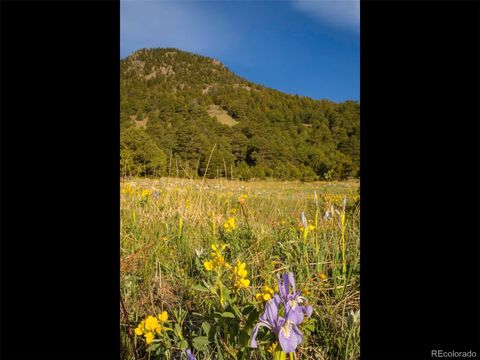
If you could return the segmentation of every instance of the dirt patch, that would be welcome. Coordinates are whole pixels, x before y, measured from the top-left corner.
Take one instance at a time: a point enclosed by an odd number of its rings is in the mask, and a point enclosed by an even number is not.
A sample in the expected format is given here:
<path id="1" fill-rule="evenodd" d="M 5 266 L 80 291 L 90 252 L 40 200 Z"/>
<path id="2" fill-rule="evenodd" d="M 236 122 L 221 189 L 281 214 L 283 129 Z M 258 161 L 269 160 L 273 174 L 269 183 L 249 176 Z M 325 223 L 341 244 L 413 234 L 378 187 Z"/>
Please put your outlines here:
<path id="1" fill-rule="evenodd" d="M 210 105 L 207 110 L 208 114 L 212 117 L 216 119 L 218 121 L 223 124 L 231 127 L 239 123 L 237 121 L 231 117 L 228 113 L 219 106 L 217 105 Z"/>

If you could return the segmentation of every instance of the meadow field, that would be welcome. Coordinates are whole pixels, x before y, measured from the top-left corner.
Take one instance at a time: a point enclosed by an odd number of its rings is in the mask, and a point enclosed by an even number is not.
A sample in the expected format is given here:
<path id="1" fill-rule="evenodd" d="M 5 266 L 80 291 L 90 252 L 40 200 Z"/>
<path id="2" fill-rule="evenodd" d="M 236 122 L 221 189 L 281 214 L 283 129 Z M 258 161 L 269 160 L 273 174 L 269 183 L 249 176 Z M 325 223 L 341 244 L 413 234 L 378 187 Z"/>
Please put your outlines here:
<path id="1" fill-rule="evenodd" d="M 359 267 L 360 263 L 360 210 L 359 181 L 302 183 L 298 182 L 263 181 L 193 180 L 172 178 L 152 179 L 135 178 L 121 181 L 121 224 L 120 228 L 121 280 L 121 359 L 309 359 L 359 359 L 360 305 Z M 286 320 L 282 338 L 267 326 L 255 328 L 261 316 L 272 323 L 270 306 L 282 296 L 287 282 L 296 287 L 286 285 L 289 298 L 294 300 L 300 319 L 293 325 Z M 288 317 L 285 309 L 276 306 L 274 317 Z M 284 353 L 285 337 L 294 348 L 289 354 Z M 256 329 L 256 345 L 251 342 Z M 278 286 L 277 274 L 282 280 Z"/>

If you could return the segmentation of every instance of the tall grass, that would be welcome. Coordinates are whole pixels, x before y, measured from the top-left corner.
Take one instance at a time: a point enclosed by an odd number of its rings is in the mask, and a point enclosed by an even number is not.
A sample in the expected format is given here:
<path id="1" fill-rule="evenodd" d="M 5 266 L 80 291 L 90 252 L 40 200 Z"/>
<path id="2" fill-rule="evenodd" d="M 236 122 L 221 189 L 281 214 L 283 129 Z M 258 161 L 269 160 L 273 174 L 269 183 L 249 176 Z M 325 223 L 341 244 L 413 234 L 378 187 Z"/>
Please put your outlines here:
<path id="1" fill-rule="evenodd" d="M 164 310 L 177 315 L 182 322 L 182 334 L 188 342 L 190 334 L 198 333 L 202 316 L 211 310 L 209 300 L 193 288 L 202 281 L 198 270 L 209 252 L 212 243 L 223 242 L 230 244 L 232 254 L 246 262 L 251 280 L 251 297 L 266 284 L 275 287 L 275 274 L 287 271 L 294 271 L 298 287 L 313 305 L 312 331 L 304 340 L 296 355 L 296 359 L 359 359 L 359 216 L 358 182 L 312 183 L 261 181 L 247 182 L 220 180 L 195 180 L 164 178 L 159 180 L 135 179 L 121 182 L 121 294 L 130 319 L 122 321 L 122 359 L 134 359 L 133 346 L 139 358 L 145 355 L 142 342 L 128 334 L 127 327 L 136 325 L 140 319 L 146 315 Z M 231 232 L 224 231 L 224 222 L 230 218 L 235 218 L 236 228 Z M 212 348 L 199 359 L 218 359 L 216 348 Z M 302 211 L 312 227 L 305 231 L 301 218 Z M 333 205 L 336 210 L 331 218 L 323 216 Z M 347 199 L 344 213 L 342 203 L 345 195 Z M 315 203 L 314 189 L 318 195 Z M 260 353 L 251 353 L 261 358 Z"/>

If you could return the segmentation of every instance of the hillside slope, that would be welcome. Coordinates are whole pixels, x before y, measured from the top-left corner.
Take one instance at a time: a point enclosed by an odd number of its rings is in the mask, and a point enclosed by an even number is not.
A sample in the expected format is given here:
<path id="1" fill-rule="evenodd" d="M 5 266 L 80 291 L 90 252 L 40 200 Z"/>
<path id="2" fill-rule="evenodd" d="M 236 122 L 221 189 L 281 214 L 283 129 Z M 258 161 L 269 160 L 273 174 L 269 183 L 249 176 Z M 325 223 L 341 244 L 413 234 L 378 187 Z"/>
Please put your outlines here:
<path id="1" fill-rule="evenodd" d="M 285 179 L 343 178 L 359 176 L 359 103 L 352 101 L 337 103 L 326 100 L 318 100 L 287 94 L 252 83 L 234 74 L 217 60 L 174 49 L 142 49 L 121 60 L 121 119 L 122 173 L 127 174 L 176 174 L 194 177 L 206 173 L 210 177 L 222 176 L 239 178 L 260 177 L 273 177 Z M 153 156 L 159 149 L 164 152 L 158 157 Z"/>

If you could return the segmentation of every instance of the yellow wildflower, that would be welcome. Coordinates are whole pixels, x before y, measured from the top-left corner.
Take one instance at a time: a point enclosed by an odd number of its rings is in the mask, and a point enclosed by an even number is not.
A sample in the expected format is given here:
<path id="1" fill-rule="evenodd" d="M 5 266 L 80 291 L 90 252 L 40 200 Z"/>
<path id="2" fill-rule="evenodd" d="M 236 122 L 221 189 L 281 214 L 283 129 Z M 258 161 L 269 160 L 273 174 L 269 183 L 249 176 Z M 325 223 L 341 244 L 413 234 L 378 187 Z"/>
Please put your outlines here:
<path id="1" fill-rule="evenodd" d="M 137 327 L 134 331 L 136 335 L 141 336 L 143 334 L 144 330 L 144 328 L 145 320 L 143 320 Z"/>
<path id="2" fill-rule="evenodd" d="M 273 298 L 274 292 L 274 290 L 270 287 L 267 285 L 263 287 L 263 293 L 257 293 L 256 296 L 257 301 L 262 301 L 260 300 L 267 301 Z"/>
<path id="3" fill-rule="evenodd" d="M 222 244 L 220 247 L 215 244 L 212 244 L 211 246 L 212 250 L 216 253 L 214 254 L 221 254 L 221 251 L 225 250 L 227 246 L 226 244 Z"/>
<path id="4" fill-rule="evenodd" d="M 213 269 L 213 265 L 212 261 L 205 261 L 204 264 L 204 266 L 207 271 L 211 271 Z"/>
<path id="5" fill-rule="evenodd" d="M 225 261 L 223 256 L 221 255 L 216 255 L 213 260 L 213 261 L 215 267 L 220 267 L 225 265 Z"/>
<path id="6" fill-rule="evenodd" d="M 264 292 L 266 293 L 270 293 L 268 294 L 272 295 L 274 294 L 274 290 L 267 285 L 264 286 Z"/>
<path id="7" fill-rule="evenodd" d="M 157 318 L 156 318 L 152 316 L 148 316 L 145 321 L 145 329 L 149 331 L 152 331 L 156 329 L 159 325 Z"/>
<path id="8" fill-rule="evenodd" d="M 327 277 L 324 273 L 320 273 L 319 276 L 320 280 L 323 281 L 327 279 Z"/>
<path id="9" fill-rule="evenodd" d="M 149 332 L 145 333 L 146 344 L 150 344 L 152 342 L 154 338 L 154 334 L 152 332 Z"/>
<path id="10" fill-rule="evenodd" d="M 162 313 L 158 315 L 159 320 L 162 322 L 167 322 L 168 320 L 168 313 L 165 311 L 162 312 Z"/>
<path id="11" fill-rule="evenodd" d="M 232 217 L 228 219 L 224 222 L 224 228 L 226 232 L 231 232 L 236 229 L 236 227 L 235 218 Z"/>
<path id="12" fill-rule="evenodd" d="M 239 261 L 238 260 L 237 266 L 234 267 L 234 271 L 239 277 L 244 278 L 247 276 L 248 272 L 246 269 L 245 271 L 246 263 L 242 263 Z"/>
<path id="13" fill-rule="evenodd" d="M 268 352 L 273 354 L 275 351 L 278 344 L 276 343 L 278 342 L 273 342 L 270 347 L 269 346 Z"/>
<path id="14" fill-rule="evenodd" d="M 247 288 L 250 284 L 250 280 L 248 279 L 242 278 L 238 280 L 237 280 L 235 284 L 235 287 L 240 288 Z"/>

